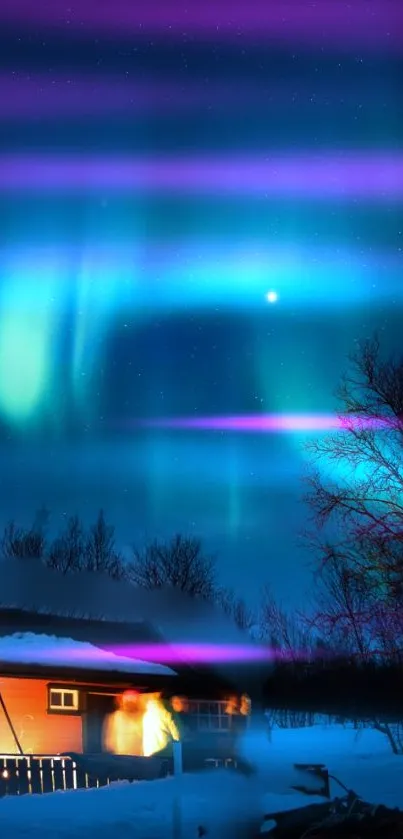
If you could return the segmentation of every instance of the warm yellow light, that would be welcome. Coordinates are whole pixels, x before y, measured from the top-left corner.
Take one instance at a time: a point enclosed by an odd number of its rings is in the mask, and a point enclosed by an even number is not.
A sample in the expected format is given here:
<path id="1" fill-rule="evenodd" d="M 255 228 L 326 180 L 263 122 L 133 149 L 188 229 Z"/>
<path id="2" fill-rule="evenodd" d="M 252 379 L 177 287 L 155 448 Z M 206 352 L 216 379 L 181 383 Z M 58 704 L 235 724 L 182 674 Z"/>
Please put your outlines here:
<path id="1" fill-rule="evenodd" d="M 122 701 L 120 708 L 107 719 L 104 730 L 104 746 L 108 751 L 118 755 L 136 755 L 151 756 L 163 750 L 172 739 L 178 741 L 180 737 L 178 729 L 171 714 L 164 706 L 159 694 L 150 694 L 141 696 L 141 700 L 134 703 Z"/>
<path id="2" fill-rule="evenodd" d="M 249 716 L 251 713 L 251 702 L 250 698 L 247 694 L 243 694 L 241 697 L 240 706 L 240 713 L 245 716 Z"/>
<path id="3" fill-rule="evenodd" d="M 142 718 L 141 714 L 135 714 L 127 712 L 123 710 L 118 710 L 110 716 L 107 720 L 104 731 L 104 745 L 108 751 L 118 755 L 131 755 L 138 756 L 142 754 Z"/>
<path id="4" fill-rule="evenodd" d="M 238 697 L 234 695 L 227 697 L 226 704 L 224 710 L 225 713 L 231 715 L 237 714 L 239 705 L 238 701 Z"/>
<path id="5" fill-rule="evenodd" d="M 171 707 L 175 713 L 187 713 L 189 710 L 189 702 L 186 696 L 173 696 L 171 700 Z"/>
<path id="6" fill-rule="evenodd" d="M 143 719 L 143 752 L 144 756 L 151 756 L 159 752 L 165 748 L 171 740 L 179 741 L 180 737 L 178 729 L 170 713 L 164 707 L 161 701 L 157 699 L 150 699 L 147 703 L 145 713 Z"/>

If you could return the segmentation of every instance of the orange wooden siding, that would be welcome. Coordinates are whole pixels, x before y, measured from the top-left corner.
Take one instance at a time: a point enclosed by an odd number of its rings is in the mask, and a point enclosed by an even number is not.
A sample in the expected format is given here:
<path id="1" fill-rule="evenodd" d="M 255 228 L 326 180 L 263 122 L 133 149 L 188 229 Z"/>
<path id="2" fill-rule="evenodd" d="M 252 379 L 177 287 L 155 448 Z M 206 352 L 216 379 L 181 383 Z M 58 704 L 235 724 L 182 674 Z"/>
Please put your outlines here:
<path id="1" fill-rule="evenodd" d="M 4 677 L 0 679 L 0 691 L 18 738 L 25 754 L 55 754 L 67 751 L 82 752 L 82 717 L 65 714 L 48 714 L 47 709 L 48 705 L 47 680 Z M 17 754 L 18 750 L 1 706 L 0 707 L 0 754 Z"/>

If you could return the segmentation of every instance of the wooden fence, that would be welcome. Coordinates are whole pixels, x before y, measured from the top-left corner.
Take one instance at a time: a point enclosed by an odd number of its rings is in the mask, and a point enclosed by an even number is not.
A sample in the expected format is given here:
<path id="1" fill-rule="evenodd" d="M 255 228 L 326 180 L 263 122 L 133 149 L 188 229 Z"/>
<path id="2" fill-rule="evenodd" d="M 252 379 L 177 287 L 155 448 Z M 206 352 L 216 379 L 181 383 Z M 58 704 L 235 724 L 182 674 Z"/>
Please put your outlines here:
<path id="1" fill-rule="evenodd" d="M 126 777 L 124 765 L 119 772 L 113 771 L 110 778 L 104 773 L 98 777 L 94 769 L 89 773 L 80 765 L 81 761 L 77 757 L 77 763 L 74 757 L 63 755 L 58 756 L 40 755 L 10 755 L 0 754 L 0 798 L 9 795 L 42 794 L 58 791 L 92 788 L 97 788 L 108 785 L 119 778 L 133 780 L 133 773 L 129 772 Z M 204 755 L 198 763 L 198 768 L 237 768 L 237 761 L 232 758 L 220 757 L 209 758 Z M 150 780 L 154 777 L 163 777 L 172 773 L 170 761 L 163 760 L 158 762 L 157 772 L 151 772 L 149 777 L 139 774 L 136 779 Z"/>
<path id="2" fill-rule="evenodd" d="M 77 766 L 73 759 L 67 756 L 29 755 L 0 755 L 0 797 L 7 795 L 42 794 L 62 790 L 68 790 L 103 786 L 109 784 L 109 779 L 101 781 L 89 775 Z"/>

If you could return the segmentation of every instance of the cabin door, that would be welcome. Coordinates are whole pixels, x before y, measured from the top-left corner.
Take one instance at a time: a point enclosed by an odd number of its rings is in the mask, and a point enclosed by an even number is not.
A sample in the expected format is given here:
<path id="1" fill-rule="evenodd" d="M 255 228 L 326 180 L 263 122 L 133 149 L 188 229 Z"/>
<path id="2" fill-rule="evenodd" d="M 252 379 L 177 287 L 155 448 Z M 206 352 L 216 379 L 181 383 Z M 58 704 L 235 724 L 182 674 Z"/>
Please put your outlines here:
<path id="1" fill-rule="evenodd" d="M 103 739 L 103 730 L 106 717 L 116 709 L 116 697 L 111 695 L 107 695 L 92 693 L 87 693 L 86 712 L 83 716 L 83 749 L 85 753 L 98 754 L 105 751 Z"/>

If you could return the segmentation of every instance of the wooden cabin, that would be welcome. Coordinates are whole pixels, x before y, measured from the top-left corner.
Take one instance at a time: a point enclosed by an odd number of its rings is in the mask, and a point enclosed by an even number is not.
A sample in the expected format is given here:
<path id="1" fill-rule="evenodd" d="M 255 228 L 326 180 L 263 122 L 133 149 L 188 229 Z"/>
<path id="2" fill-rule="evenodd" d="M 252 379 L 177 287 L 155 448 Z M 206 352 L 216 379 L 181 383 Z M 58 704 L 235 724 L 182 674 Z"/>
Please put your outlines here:
<path id="1" fill-rule="evenodd" d="M 216 613 L 210 610 L 206 621 L 206 606 L 176 593 L 139 591 L 130 585 L 96 575 L 76 574 L 62 576 L 36 562 L 13 560 L 0 562 L 0 759 L 8 755 L 59 755 L 65 753 L 99 754 L 104 748 L 102 734 L 105 718 L 114 708 L 119 695 L 131 687 L 145 693 L 162 692 L 166 695 L 183 694 L 189 698 L 191 718 L 195 727 L 211 747 L 211 755 L 230 753 L 230 736 L 233 720 L 226 710 L 229 694 L 244 692 L 238 681 L 242 670 L 224 672 L 213 665 L 199 664 L 175 655 L 175 646 L 183 637 L 189 643 L 211 643 L 212 623 Z M 164 662 L 137 657 L 129 650 L 143 648 L 152 649 L 153 644 L 165 649 Z M 217 619 L 217 642 L 229 641 L 224 631 L 227 621 L 220 614 Z M 172 661 L 167 661 L 166 649 L 172 649 Z M 127 651 L 124 656 L 116 653 L 115 649 Z M 229 624 L 231 639 L 234 628 Z"/>
<path id="2" fill-rule="evenodd" d="M 134 688 L 145 692 L 158 690 L 174 692 L 175 671 L 161 664 L 127 659 L 103 650 L 91 641 L 97 633 L 96 622 L 70 621 L 13 611 L 0 615 L 0 754 L 57 754 L 70 751 L 98 753 L 103 751 L 102 732 L 105 716 L 114 710 L 117 698 L 127 689 Z M 108 623 L 101 629 L 110 631 L 111 637 L 121 628 Z"/>
<path id="3" fill-rule="evenodd" d="M 184 694 L 189 697 L 195 727 L 208 733 L 225 734 L 230 731 L 231 719 L 225 712 L 228 695 L 234 688 L 226 681 L 182 665 L 177 670 L 157 662 L 129 659 L 112 653 L 99 646 L 101 637 L 122 641 L 135 638 L 138 643 L 138 628 L 105 622 L 66 619 L 11 610 L 0 614 L 0 754 L 59 754 L 65 752 L 98 753 L 103 751 L 102 731 L 105 717 L 115 709 L 119 696 L 128 689 L 135 689 L 143 693 L 161 692 L 165 695 Z"/>

